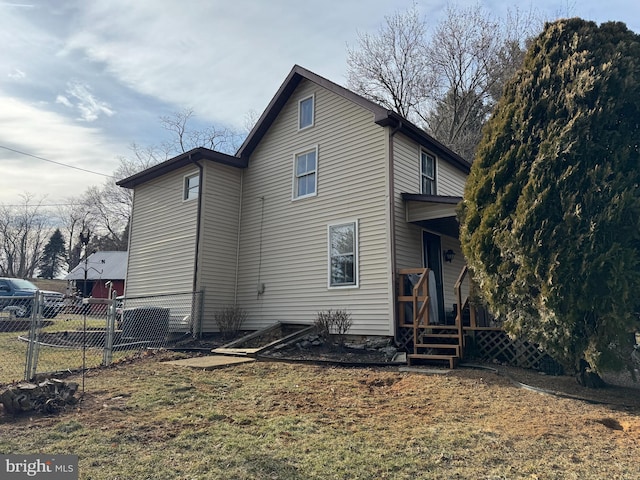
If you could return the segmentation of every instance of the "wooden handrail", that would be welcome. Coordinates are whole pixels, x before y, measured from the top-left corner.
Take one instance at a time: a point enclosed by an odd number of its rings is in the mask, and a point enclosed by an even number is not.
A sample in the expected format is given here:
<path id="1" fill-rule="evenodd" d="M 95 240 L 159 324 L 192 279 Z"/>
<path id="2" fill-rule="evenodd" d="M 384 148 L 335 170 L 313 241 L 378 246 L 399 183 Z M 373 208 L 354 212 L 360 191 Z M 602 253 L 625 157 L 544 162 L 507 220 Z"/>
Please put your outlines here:
<path id="1" fill-rule="evenodd" d="M 429 269 L 424 268 L 419 280 L 413 289 L 414 319 L 414 324 L 416 327 L 421 324 L 429 324 L 429 317 L 428 306 L 430 301 L 429 294 L 428 275 Z M 421 307 L 418 310 L 417 304 L 420 297 L 424 297 Z M 420 291 L 424 288 L 425 290 L 425 295 L 420 295 Z M 426 315 L 426 322 L 420 322 Z"/>
<path id="2" fill-rule="evenodd" d="M 457 303 L 457 309 L 455 323 L 456 323 L 459 345 L 464 346 L 464 342 L 463 321 L 462 314 L 464 307 L 468 300 L 466 297 L 464 304 L 462 300 L 462 296 L 461 287 L 468 273 L 468 268 L 465 264 L 461 271 L 455 284 L 454 289 L 455 294 Z M 470 306 L 470 312 L 472 309 Z"/>

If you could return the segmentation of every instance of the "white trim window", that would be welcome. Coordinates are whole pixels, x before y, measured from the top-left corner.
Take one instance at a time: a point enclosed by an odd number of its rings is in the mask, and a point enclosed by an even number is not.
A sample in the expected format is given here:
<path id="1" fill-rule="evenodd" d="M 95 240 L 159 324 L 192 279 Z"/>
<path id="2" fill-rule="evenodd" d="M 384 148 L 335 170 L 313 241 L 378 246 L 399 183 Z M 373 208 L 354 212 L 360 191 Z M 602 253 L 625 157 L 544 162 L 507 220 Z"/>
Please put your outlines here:
<path id="1" fill-rule="evenodd" d="M 435 156 L 421 149 L 420 158 L 421 190 L 421 194 L 436 195 L 436 160 Z"/>
<path id="2" fill-rule="evenodd" d="M 328 225 L 328 262 L 329 288 L 352 287 L 358 287 L 358 221 L 351 221 L 344 223 Z"/>
<path id="3" fill-rule="evenodd" d="M 310 149 L 294 155 L 293 198 L 295 199 L 313 196 L 317 195 L 317 178 L 318 156 L 318 148 L 314 147 Z"/>
<path id="4" fill-rule="evenodd" d="M 301 130 L 312 127 L 314 124 L 315 102 L 315 98 L 313 94 L 311 96 L 301 99 L 298 104 L 298 130 Z"/>
<path id="5" fill-rule="evenodd" d="M 185 174 L 183 184 L 183 201 L 187 201 L 192 200 L 198 198 L 199 191 L 200 187 L 200 176 L 198 172 L 194 174 L 186 175 Z"/>

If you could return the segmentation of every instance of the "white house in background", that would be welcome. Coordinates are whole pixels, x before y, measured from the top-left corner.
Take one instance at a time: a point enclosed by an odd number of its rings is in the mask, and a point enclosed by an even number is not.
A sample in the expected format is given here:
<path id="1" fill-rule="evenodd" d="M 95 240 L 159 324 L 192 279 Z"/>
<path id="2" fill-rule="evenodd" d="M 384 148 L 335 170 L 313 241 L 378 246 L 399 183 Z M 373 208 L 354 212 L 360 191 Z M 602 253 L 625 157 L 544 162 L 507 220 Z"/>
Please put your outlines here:
<path id="1" fill-rule="evenodd" d="M 460 250 L 455 209 L 462 195 L 470 164 L 401 116 L 299 66 L 294 67 L 235 156 L 199 147 L 118 182 L 120 186 L 134 190 L 126 289 L 127 296 L 204 290 L 203 329 L 208 332 L 217 329 L 212 314 L 224 306 L 235 304 L 249 312 L 245 328 L 258 329 L 280 321 L 312 324 L 319 310 L 346 309 L 354 320 L 350 334 L 396 336 L 404 314 L 397 307 L 399 292 L 398 272 L 402 269 L 429 267 L 437 284 L 432 288 L 439 323 L 452 316 L 455 300 L 452 288 L 465 262 Z"/>

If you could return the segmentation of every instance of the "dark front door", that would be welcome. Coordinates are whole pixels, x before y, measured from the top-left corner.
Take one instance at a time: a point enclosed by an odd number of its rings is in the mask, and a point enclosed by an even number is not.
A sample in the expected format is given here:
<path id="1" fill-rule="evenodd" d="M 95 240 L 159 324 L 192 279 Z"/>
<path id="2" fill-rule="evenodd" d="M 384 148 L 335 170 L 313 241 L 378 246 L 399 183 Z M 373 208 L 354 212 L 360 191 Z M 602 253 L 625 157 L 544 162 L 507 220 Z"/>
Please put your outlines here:
<path id="1" fill-rule="evenodd" d="M 445 322 L 444 305 L 442 263 L 441 242 L 439 236 L 423 231 L 423 238 L 424 266 L 434 271 L 436 281 L 438 308 L 438 322 Z"/>

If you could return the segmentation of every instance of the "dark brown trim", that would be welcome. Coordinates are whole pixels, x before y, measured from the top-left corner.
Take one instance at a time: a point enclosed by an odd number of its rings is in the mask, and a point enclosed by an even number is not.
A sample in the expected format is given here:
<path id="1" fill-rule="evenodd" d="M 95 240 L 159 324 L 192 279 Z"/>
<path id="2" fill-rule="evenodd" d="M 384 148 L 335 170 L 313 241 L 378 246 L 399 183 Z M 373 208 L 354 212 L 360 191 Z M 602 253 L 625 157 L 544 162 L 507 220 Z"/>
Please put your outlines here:
<path id="1" fill-rule="evenodd" d="M 247 162 L 236 157 L 202 147 L 198 147 L 131 176 L 116 182 L 116 185 L 126 188 L 133 188 L 141 184 L 166 174 L 179 168 L 187 166 L 201 160 L 207 160 L 239 168 L 247 168 Z"/>
<path id="2" fill-rule="evenodd" d="M 401 125 L 400 132 L 435 154 L 440 158 L 467 174 L 470 172 L 471 164 L 460 156 L 420 128 L 405 119 L 394 111 L 387 111 L 386 117 L 376 118 L 375 123 L 382 126 L 392 126 Z"/>
<path id="3" fill-rule="evenodd" d="M 410 201 L 423 202 L 428 203 L 449 204 L 456 205 L 461 202 L 464 198 L 456 196 L 447 196 L 431 195 L 423 194 L 401 193 L 402 198 L 404 202 Z"/>

